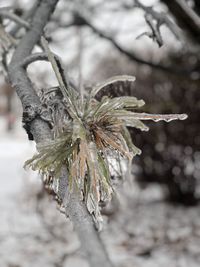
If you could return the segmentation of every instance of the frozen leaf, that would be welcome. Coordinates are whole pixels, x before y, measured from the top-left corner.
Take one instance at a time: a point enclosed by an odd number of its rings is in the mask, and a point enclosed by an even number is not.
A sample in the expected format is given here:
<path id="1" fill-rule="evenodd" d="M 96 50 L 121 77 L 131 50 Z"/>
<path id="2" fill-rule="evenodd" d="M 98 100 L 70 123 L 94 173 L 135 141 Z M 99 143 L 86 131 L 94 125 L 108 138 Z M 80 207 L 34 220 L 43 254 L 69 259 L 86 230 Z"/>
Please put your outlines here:
<path id="1" fill-rule="evenodd" d="M 128 130 L 126 127 L 123 127 L 122 132 L 122 134 L 124 138 L 125 139 L 128 146 L 130 150 L 131 151 L 133 152 L 133 156 L 138 155 L 142 154 L 141 153 L 141 150 L 134 145 L 132 141 L 132 139 Z"/>
<path id="2" fill-rule="evenodd" d="M 121 75 L 119 76 L 115 76 L 108 79 L 101 83 L 100 83 L 94 87 L 93 88 L 90 94 L 92 99 L 92 97 L 93 97 L 101 90 L 105 87 L 111 84 L 113 84 L 119 82 L 127 82 L 125 81 L 133 82 L 135 81 L 135 77 L 133 76 L 125 75 Z"/>
<path id="3" fill-rule="evenodd" d="M 161 121 L 169 122 L 175 120 L 184 120 L 188 118 L 187 114 L 156 114 L 140 113 L 132 113 L 133 114 L 129 113 L 131 118 L 131 115 L 134 118 L 140 120 L 152 120 L 156 122 Z"/>
<path id="4" fill-rule="evenodd" d="M 143 131 L 148 131 L 149 129 L 148 127 L 139 120 L 137 119 L 130 119 L 128 118 L 123 120 L 125 125 L 128 127 L 133 127 L 139 129 Z"/>
<path id="5" fill-rule="evenodd" d="M 187 115 L 183 114 L 169 114 L 165 115 L 141 113 L 131 111 L 144 105 L 144 101 L 133 97 L 116 97 L 112 98 L 105 96 L 98 102 L 94 97 L 99 91 L 119 82 L 133 82 L 135 78 L 127 75 L 114 77 L 98 85 L 93 88 L 90 95 L 81 101 L 79 97 L 75 91 L 69 87 L 65 80 L 64 73 L 62 70 L 60 62 L 50 50 L 45 39 L 42 38 L 43 45 L 57 77 L 60 89 L 63 94 L 63 98 L 59 98 L 62 103 L 62 110 L 60 113 L 51 106 L 52 118 L 51 123 L 54 134 L 54 140 L 38 146 L 38 154 L 24 164 L 31 166 L 34 170 L 38 170 L 46 176 L 50 175 L 54 178 L 59 178 L 61 170 L 64 165 L 68 173 L 68 183 L 65 188 L 71 192 L 75 188 L 80 194 L 88 210 L 92 215 L 97 225 L 101 227 L 102 218 L 100 212 L 99 201 L 110 201 L 113 191 L 112 181 L 110 172 L 113 160 L 121 160 L 123 157 L 127 163 L 131 163 L 133 156 L 141 154 L 141 150 L 134 145 L 127 127 L 133 127 L 145 131 L 149 128 L 140 120 L 169 121 L 179 119 L 186 119 Z M 67 118 L 61 113 L 70 114 Z M 56 118 L 60 120 L 58 124 Z"/>

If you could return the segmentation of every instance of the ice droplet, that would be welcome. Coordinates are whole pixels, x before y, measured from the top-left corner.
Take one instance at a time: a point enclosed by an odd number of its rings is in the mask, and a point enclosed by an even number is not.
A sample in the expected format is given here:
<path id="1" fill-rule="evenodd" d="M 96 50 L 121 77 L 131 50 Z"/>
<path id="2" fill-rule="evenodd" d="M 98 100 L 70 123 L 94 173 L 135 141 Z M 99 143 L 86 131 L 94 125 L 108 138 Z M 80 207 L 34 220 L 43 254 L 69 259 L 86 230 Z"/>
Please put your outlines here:
<path id="1" fill-rule="evenodd" d="M 187 117 L 187 114 L 168 114 L 170 115 L 166 114 L 166 115 L 164 114 L 160 116 L 162 116 L 162 117 L 157 119 L 156 121 L 158 121 L 162 120 L 166 122 L 170 122 L 174 120 L 183 120 L 187 119 L 188 115 Z"/>

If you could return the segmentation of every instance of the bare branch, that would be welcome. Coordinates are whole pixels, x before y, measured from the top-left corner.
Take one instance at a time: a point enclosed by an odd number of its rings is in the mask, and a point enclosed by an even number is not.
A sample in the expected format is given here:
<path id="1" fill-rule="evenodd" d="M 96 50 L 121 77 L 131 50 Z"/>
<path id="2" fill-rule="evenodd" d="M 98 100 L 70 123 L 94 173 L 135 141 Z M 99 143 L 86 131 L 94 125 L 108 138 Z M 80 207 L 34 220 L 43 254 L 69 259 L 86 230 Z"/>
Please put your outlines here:
<path id="1" fill-rule="evenodd" d="M 67 25 L 69 26 L 73 25 L 74 26 L 88 26 L 91 30 L 92 28 L 93 32 L 97 34 L 98 36 L 111 42 L 112 45 L 120 52 L 131 60 L 141 64 L 147 65 L 153 68 L 163 71 L 173 74 L 180 75 L 189 75 L 191 72 L 191 70 L 180 69 L 180 68 L 169 67 L 162 65 L 156 63 L 150 62 L 139 57 L 133 52 L 125 49 L 112 37 L 103 32 L 95 26 L 80 14 L 76 14 L 78 13 L 74 14 L 75 18 L 74 19 L 74 23 L 71 23 Z M 78 15 L 79 19 L 76 18 Z M 75 23 L 78 21 L 80 23 Z"/>
<path id="2" fill-rule="evenodd" d="M 159 40 L 160 38 L 158 33 L 158 29 L 163 25 L 166 25 L 169 29 L 174 35 L 177 39 L 181 39 L 180 29 L 174 24 L 164 12 L 158 12 L 154 10 L 151 6 L 146 6 L 142 4 L 139 0 L 134 0 L 134 5 L 139 8 L 143 10 L 148 16 L 149 19 L 151 16 L 151 24 L 150 26 L 149 21 L 147 22 L 148 24 L 151 28 L 153 33 L 158 39 Z M 156 22 L 156 26 L 157 30 L 155 31 L 154 27 L 153 29 L 152 26 L 152 20 L 155 20 Z"/>
<path id="3" fill-rule="evenodd" d="M 30 55 L 23 60 L 20 65 L 25 68 L 29 67 L 27 66 L 37 61 L 48 61 L 48 57 L 46 53 L 44 52 L 37 52 L 39 53 L 35 53 Z M 55 58 L 58 58 L 59 59 L 57 55 L 54 54 Z"/>
<path id="4" fill-rule="evenodd" d="M 139 38 L 146 35 L 147 36 L 152 39 L 152 40 L 157 42 L 157 43 L 160 48 L 163 44 L 163 40 L 160 32 L 160 27 L 158 23 L 153 20 L 152 19 L 150 15 L 148 14 L 146 14 L 145 17 L 146 22 L 149 26 L 151 30 L 151 32 L 145 32 L 139 35 L 136 39 L 140 39 Z"/>
<path id="5" fill-rule="evenodd" d="M 39 0 L 35 0 L 33 5 L 31 9 L 26 12 L 27 13 L 23 14 L 21 18 L 25 21 L 31 21 L 33 16 L 34 13 L 35 15 L 35 12 L 38 6 L 39 2 Z M 10 33 L 12 36 L 15 36 L 20 29 L 21 28 L 20 24 L 15 25 L 11 30 Z"/>
<path id="6" fill-rule="evenodd" d="M 18 16 L 13 13 L 9 12 L 5 10 L 1 10 L 0 8 L 0 17 L 7 18 L 15 22 L 21 26 L 22 27 L 26 27 L 24 28 L 29 29 L 30 27 L 29 23 L 24 20 Z"/>
<path id="7" fill-rule="evenodd" d="M 152 17 L 148 14 L 146 14 L 145 17 L 145 19 L 147 23 L 151 29 L 152 30 L 152 34 L 151 38 L 156 41 L 159 47 L 161 47 L 163 45 L 163 41 L 160 31 L 160 26 L 157 21 L 156 23 L 150 18 Z"/>
<path id="8" fill-rule="evenodd" d="M 163 0 L 161 1 L 167 5 L 171 12 L 175 17 L 182 28 L 182 29 L 187 31 L 194 41 L 198 43 L 199 45 L 200 39 L 200 17 L 196 14 L 194 10 L 193 10 L 187 5 L 186 1 L 176 0 Z"/>

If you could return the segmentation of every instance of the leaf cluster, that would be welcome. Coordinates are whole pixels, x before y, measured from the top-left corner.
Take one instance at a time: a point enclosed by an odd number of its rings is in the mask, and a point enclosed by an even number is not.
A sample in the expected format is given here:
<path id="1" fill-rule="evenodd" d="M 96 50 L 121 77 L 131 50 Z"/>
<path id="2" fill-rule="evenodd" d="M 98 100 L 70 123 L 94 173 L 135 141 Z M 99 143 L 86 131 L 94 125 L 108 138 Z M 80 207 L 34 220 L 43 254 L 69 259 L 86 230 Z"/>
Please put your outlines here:
<path id="1" fill-rule="evenodd" d="M 43 38 L 43 44 L 51 62 L 59 83 L 59 87 L 63 95 L 63 107 L 69 119 L 60 121 L 59 125 L 63 125 L 58 129 L 55 124 L 53 129 L 56 133 L 54 140 L 42 145 L 38 146 L 38 154 L 24 164 L 30 166 L 35 170 L 39 170 L 42 174 L 51 175 L 58 179 L 63 165 L 67 168 L 68 176 L 68 187 L 70 191 L 75 188 L 85 202 L 88 210 L 94 217 L 98 223 L 101 219 L 99 207 L 99 203 L 110 200 L 113 190 L 109 166 L 109 156 L 119 154 L 130 162 L 134 156 L 142 152 L 135 146 L 132 141 L 127 127 L 134 127 L 145 131 L 149 130 L 147 126 L 143 124 L 142 120 L 152 119 L 157 121 L 162 119 L 168 121 L 175 119 L 184 119 L 187 115 L 158 115 L 134 112 L 134 110 L 143 106 L 144 101 L 131 96 L 113 97 L 103 96 L 101 100 L 97 101 L 95 97 L 98 92 L 110 84 L 114 84 L 118 82 L 134 82 L 135 78 L 131 76 L 124 75 L 114 77 L 92 88 L 91 92 L 83 98 L 72 88 L 65 83 L 60 72 L 59 67 L 48 47 L 46 42 Z"/>

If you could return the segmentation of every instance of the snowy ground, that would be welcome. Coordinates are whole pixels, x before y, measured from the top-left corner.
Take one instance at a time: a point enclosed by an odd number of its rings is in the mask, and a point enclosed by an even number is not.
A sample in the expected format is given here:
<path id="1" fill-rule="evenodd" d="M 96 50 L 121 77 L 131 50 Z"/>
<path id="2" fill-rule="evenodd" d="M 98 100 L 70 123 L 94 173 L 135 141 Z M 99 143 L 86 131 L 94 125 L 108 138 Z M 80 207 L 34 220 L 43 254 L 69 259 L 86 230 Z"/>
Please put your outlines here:
<path id="1" fill-rule="evenodd" d="M 56 204 L 47 196 L 41 195 L 41 186 L 38 177 L 34 174 L 23 170 L 24 160 L 30 157 L 34 150 L 34 144 L 27 141 L 26 134 L 20 130 L 20 126 L 12 133 L 8 134 L 4 132 L 4 121 L 0 119 L 1 132 L 0 139 L 0 206 L 1 210 L 0 231 L 0 266 L 5 267 L 78 267 L 89 267 L 79 247 L 79 242 L 70 222 L 56 209 Z M 187 208 L 170 206 L 164 202 L 162 192 L 159 186 L 154 185 L 142 190 L 135 184 L 127 186 L 123 185 L 127 195 L 120 194 L 120 207 L 116 212 L 105 218 L 106 224 L 102 233 L 102 238 L 107 247 L 111 258 L 117 267 L 122 267 L 200 267 L 200 208 Z"/>

